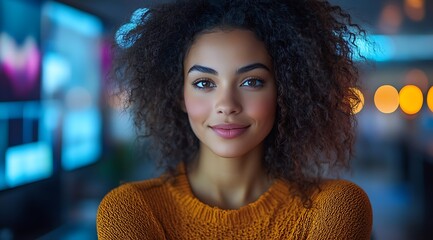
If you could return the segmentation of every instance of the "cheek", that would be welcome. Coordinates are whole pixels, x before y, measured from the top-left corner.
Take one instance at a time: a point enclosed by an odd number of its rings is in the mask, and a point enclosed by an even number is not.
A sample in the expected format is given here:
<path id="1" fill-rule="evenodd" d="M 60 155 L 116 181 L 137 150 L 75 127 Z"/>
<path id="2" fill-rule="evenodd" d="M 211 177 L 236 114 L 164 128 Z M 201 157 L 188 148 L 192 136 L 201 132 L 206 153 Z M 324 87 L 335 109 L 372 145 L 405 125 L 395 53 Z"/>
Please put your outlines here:
<path id="1" fill-rule="evenodd" d="M 209 109 L 210 109 L 208 100 L 207 102 L 205 98 L 196 97 L 188 96 L 186 93 L 184 97 L 186 111 L 191 122 L 192 121 L 202 121 L 206 119 L 209 113 Z"/>
<path id="2" fill-rule="evenodd" d="M 275 118 L 276 110 L 276 100 L 272 98 L 264 98 L 266 99 L 261 99 L 254 101 L 248 101 L 248 105 L 244 109 L 249 112 L 247 114 L 255 119 L 259 120 L 263 123 L 265 122 L 269 124 L 273 124 Z"/>

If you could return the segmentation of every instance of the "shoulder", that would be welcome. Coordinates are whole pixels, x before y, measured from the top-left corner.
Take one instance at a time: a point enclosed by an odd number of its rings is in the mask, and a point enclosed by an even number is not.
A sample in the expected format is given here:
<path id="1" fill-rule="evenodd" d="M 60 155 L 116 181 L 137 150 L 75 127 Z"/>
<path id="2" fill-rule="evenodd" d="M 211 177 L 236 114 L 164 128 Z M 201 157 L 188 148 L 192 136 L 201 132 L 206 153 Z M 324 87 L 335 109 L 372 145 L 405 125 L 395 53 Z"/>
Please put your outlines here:
<path id="1" fill-rule="evenodd" d="M 320 191 L 317 192 L 314 198 L 316 203 L 323 204 L 329 204 L 329 202 L 338 203 L 344 201 L 350 200 L 354 202 L 359 203 L 362 205 L 370 205 L 368 197 L 364 190 L 354 183 L 347 180 L 341 180 L 343 179 L 336 180 L 332 180 L 328 179 L 323 181 L 320 185 Z"/>
<path id="2" fill-rule="evenodd" d="M 155 178 L 141 181 L 129 182 L 122 184 L 116 188 L 115 188 L 108 193 L 105 197 L 121 197 L 127 195 L 132 196 L 145 194 L 148 192 L 156 191 L 160 190 L 165 187 L 165 185 L 166 181 L 161 177 L 157 178 Z"/>
<path id="3" fill-rule="evenodd" d="M 328 239 L 328 237 L 334 239 L 369 239 L 372 226 L 372 211 L 370 202 L 368 197 L 364 190 L 357 185 L 347 180 L 324 180 L 320 186 L 320 190 L 312 197 L 313 203 L 314 217 L 312 229 L 313 229 L 312 235 L 319 234 L 316 239 Z"/>
<path id="4" fill-rule="evenodd" d="M 158 197 L 151 193 L 160 190 L 163 186 L 163 182 L 160 178 L 124 184 L 110 191 L 103 199 L 98 207 L 97 220 L 98 239 L 118 239 L 133 238 L 136 236 L 144 237 L 148 233 L 159 235 L 163 233 L 160 225 L 149 206 L 147 196 L 151 196 Z"/>
<path id="5" fill-rule="evenodd" d="M 135 182 L 125 183 L 110 191 L 102 200 L 99 208 L 102 208 L 106 206 L 111 207 L 117 206 L 118 207 L 125 207 L 129 205 L 137 205 L 141 206 L 146 204 L 147 197 L 151 194 L 148 194 L 154 192 L 162 191 L 164 187 L 164 181 L 160 178 L 156 178 L 143 181 Z"/>

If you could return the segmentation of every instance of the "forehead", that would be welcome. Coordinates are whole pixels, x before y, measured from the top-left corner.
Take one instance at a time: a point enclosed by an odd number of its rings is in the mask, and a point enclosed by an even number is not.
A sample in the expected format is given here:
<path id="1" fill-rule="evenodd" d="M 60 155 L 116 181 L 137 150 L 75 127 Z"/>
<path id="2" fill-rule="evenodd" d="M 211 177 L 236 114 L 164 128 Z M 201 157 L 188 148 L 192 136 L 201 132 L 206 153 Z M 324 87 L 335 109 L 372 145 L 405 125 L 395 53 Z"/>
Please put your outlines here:
<path id="1" fill-rule="evenodd" d="M 260 62 L 269 66 L 271 65 L 271 58 L 267 51 L 264 43 L 258 39 L 253 31 L 238 29 L 234 29 L 232 30 L 216 30 L 212 32 L 198 35 L 188 51 L 184 60 L 184 66 L 187 67 L 196 64 L 203 64 L 211 67 L 215 67 L 227 65 L 242 65 L 249 64 L 253 62 Z"/>

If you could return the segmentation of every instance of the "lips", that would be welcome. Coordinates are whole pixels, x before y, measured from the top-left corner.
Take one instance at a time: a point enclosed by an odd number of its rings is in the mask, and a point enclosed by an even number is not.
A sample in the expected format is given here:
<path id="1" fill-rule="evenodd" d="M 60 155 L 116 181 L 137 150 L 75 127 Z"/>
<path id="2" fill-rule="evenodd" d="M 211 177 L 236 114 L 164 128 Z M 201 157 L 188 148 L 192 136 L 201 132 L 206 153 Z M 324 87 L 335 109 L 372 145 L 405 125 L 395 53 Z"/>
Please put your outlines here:
<path id="1" fill-rule="evenodd" d="M 210 127 L 217 135 L 223 138 L 228 139 L 232 139 L 237 137 L 241 135 L 246 132 L 249 127 L 249 125 L 234 124 L 217 124 L 219 125 L 214 125 Z"/>

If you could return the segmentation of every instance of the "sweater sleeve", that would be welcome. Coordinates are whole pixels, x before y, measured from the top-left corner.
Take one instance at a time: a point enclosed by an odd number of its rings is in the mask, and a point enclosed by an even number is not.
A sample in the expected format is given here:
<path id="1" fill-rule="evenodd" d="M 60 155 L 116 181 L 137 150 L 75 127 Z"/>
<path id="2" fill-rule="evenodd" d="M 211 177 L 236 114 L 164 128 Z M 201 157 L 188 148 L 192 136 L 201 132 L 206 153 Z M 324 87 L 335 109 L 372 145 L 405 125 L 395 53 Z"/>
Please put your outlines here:
<path id="1" fill-rule="evenodd" d="M 372 211 L 369 199 L 365 192 L 355 184 L 342 180 L 326 182 L 314 202 L 317 204 L 314 211 L 316 211 L 308 237 L 309 240 L 334 239 L 366 240 L 370 238 L 372 226 Z"/>
<path id="2" fill-rule="evenodd" d="M 150 208 L 138 191 L 132 184 L 125 184 L 113 190 L 105 196 L 99 206 L 97 216 L 97 229 L 98 239 L 104 240 L 107 239 L 165 239 L 163 229 L 159 222 L 155 217 Z"/>

